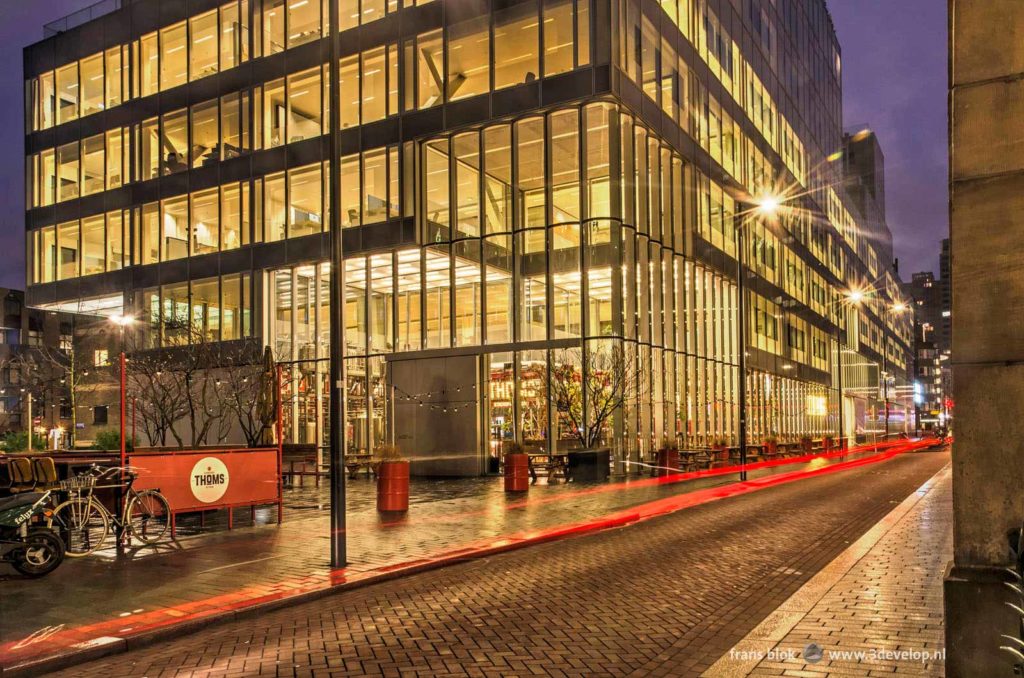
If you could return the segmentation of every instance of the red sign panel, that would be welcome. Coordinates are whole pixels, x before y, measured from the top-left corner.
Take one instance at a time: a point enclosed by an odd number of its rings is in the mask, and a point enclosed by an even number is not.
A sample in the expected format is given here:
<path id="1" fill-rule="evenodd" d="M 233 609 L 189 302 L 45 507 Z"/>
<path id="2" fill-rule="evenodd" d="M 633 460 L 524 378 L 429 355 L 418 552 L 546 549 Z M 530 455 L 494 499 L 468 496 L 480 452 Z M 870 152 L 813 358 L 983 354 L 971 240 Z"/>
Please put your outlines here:
<path id="1" fill-rule="evenodd" d="M 138 470 L 138 477 L 133 486 L 137 489 L 157 488 L 167 499 L 171 508 L 175 512 L 267 503 L 278 503 L 279 497 L 278 448 L 265 449 L 219 450 L 193 450 L 166 452 L 138 452 L 130 455 L 129 464 Z"/>

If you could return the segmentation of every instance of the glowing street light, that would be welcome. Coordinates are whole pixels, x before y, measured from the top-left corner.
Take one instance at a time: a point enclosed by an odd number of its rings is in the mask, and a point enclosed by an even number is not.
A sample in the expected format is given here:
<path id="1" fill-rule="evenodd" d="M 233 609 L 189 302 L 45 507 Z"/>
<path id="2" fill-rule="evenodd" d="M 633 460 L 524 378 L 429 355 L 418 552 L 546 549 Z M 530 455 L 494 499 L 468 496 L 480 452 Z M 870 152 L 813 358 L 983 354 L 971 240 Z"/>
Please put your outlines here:
<path id="1" fill-rule="evenodd" d="M 756 207 L 758 212 L 764 216 L 774 216 L 778 211 L 781 205 L 781 200 L 778 196 L 770 194 L 766 194 L 756 201 Z"/>

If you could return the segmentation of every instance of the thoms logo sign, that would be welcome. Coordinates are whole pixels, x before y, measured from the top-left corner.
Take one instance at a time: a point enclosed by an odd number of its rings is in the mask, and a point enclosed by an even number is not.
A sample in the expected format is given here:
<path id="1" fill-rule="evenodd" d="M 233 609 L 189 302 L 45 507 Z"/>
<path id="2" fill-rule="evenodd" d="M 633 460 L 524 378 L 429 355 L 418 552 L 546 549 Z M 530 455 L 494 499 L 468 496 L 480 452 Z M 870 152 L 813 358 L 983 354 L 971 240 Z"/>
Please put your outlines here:
<path id="1" fill-rule="evenodd" d="M 190 475 L 190 482 L 191 490 L 195 498 L 204 503 L 213 503 L 220 499 L 228 489 L 229 475 L 226 465 L 219 459 L 215 457 L 206 457 L 199 460 L 194 466 Z"/>

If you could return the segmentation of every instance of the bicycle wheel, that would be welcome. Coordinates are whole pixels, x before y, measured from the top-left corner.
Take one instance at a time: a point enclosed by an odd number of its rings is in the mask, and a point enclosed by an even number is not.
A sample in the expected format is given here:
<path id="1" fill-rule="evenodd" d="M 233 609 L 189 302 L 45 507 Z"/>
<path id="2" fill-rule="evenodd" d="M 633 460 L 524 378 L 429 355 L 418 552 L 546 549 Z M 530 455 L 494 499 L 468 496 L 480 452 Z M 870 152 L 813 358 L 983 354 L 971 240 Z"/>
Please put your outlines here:
<path id="1" fill-rule="evenodd" d="M 153 544 L 162 539 L 169 529 L 170 525 L 171 511 L 166 498 L 156 490 L 149 489 L 141 491 L 131 497 L 126 508 L 129 528 L 133 536 L 146 544 Z"/>
<path id="2" fill-rule="evenodd" d="M 56 530 L 64 540 L 66 545 L 66 555 L 70 557 L 84 556 L 98 549 L 104 542 L 109 532 L 109 520 L 106 510 L 97 502 L 92 499 L 74 498 L 57 505 L 47 523 L 47 527 Z"/>

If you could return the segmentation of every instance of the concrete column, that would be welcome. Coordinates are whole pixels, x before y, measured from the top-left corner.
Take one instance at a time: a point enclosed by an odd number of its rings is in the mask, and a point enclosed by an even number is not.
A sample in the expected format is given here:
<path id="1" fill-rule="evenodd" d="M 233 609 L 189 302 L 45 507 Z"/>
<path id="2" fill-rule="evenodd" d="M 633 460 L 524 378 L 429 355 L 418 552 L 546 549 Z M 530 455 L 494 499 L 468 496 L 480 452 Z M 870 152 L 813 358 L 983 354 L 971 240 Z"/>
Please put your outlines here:
<path id="1" fill-rule="evenodd" d="M 951 203 L 954 433 L 956 440 L 953 451 L 954 557 L 945 579 L 947 677 L 1013 675 L 1013 660 L 998 647 L 1009 644 L 999 634 L 1021 637 L 1020 619 L 1006 604 L 1015 597 L 1002 583 L 1008 579 L 1003 568 L 1011 564 L 1006 532 L 1024 523 L 1024 228 L 1024 4 L 1018 0 L 950 0 L 950 197 Z"/>

